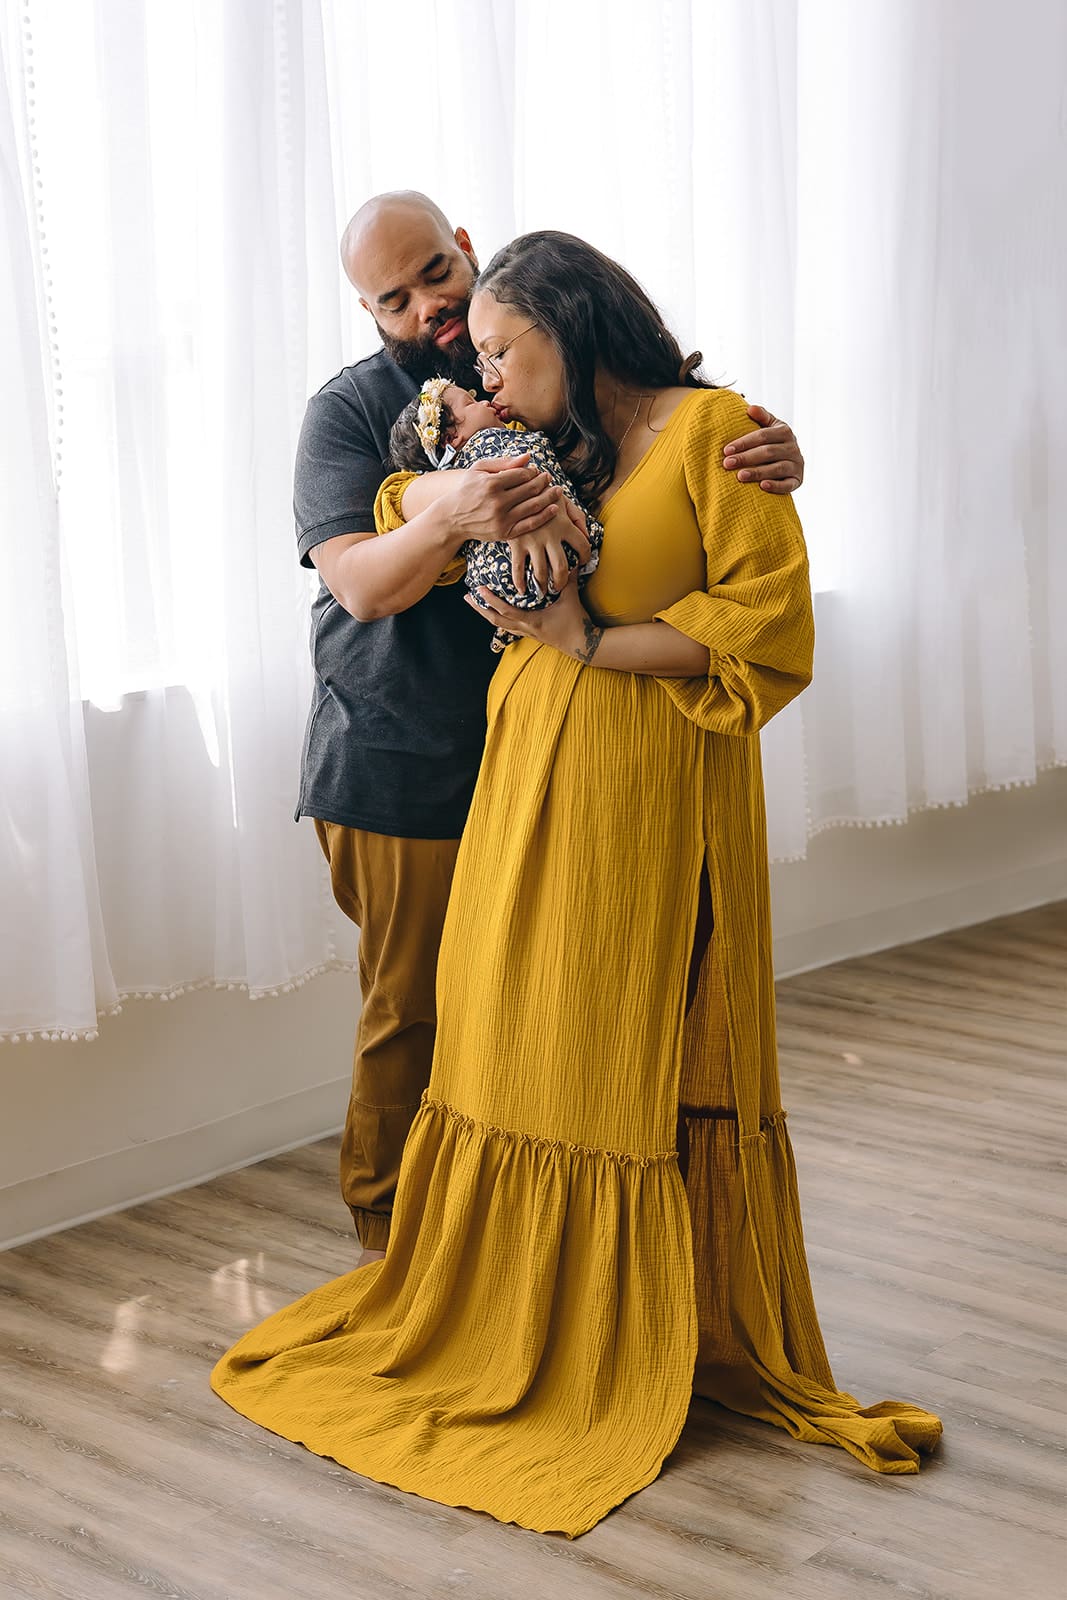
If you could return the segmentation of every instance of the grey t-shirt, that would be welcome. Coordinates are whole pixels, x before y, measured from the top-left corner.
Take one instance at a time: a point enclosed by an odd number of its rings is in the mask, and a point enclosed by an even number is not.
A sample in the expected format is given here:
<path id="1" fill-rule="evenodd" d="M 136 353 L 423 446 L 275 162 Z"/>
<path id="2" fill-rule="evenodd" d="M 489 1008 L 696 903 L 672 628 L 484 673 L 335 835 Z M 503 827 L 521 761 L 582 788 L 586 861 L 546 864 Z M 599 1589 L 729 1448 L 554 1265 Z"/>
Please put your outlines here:
<path id="1" fill-rule="evenodd" d="M 306 815 L 368 831 L 404 837 L 457 838 L 463 830 L 484 745 L 486 689 L 496 660 L 489 648 L 490 628 L 463 602 L 464 586 L 459 583 L 432 588 L 415 606 L 395 616 L 369 622 L 354 620 L 322 583 L 312 609 L 313 696 L 304 745 L 297 817 Z M 374 530 L 373 502 L 387 471 L 384 465 L 392 423 L 418 387 L 383 351 L 338 372 L 309 402 L 297 451 L 294 504 L 299 557 L 309 567 L 312 547 L 338 535 Z"/>

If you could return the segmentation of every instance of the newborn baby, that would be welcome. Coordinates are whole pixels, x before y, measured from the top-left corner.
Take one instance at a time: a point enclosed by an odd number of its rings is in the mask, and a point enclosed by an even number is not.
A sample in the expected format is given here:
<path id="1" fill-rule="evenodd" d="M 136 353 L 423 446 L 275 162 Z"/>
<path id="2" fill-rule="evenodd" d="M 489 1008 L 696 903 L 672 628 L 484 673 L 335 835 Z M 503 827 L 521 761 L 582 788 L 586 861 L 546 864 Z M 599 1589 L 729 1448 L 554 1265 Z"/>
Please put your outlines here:
<path id="1" fill-rule="evenodd" d="M 401 412 L 390 433 L 390 464 L 402 471 L 425 472 L 427 461 L 434 470 L 469 467 L 477 460 L 529 453 L 532 464 L 546 472 L 585 516 L 592 553 L 589 562 L 579 567 L 579 557 L 567 546 L 569 566 L 579 568 L 579 581 L 596 568 L 604 528 L 582 507 L 545 434 L 525 431 L 519 423 L 502 424 L 491 404 L 439 376 L 424 383 L 420 392 Z M 527 563 L 527 592 L 519 594 L 514 583 L 510 545 L 505 541 L 469 541 L 463 544 L 459 553 L 466 559 L 466 587 L 477 599 L 478 586 L 485 586 L 516 607 L 539 610 L 559 597 L 553 590 L 542 594 Z M 492 636 L 491 648 L 498 652 L 518 637 L 498 627 Z"/>

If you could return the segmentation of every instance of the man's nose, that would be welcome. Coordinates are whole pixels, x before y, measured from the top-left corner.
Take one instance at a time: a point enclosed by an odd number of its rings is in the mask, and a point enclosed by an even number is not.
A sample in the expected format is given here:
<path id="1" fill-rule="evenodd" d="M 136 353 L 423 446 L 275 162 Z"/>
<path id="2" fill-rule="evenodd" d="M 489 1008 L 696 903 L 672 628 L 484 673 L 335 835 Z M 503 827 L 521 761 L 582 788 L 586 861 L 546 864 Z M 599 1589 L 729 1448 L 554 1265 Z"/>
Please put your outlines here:
<path id="1" fill-rule="evenodd" d="M 435 294 L 422 299 L 419 308 L 419 316 L 422 326 L 428 326 L 449 304 L 448 298 L 440 294 Z"/>

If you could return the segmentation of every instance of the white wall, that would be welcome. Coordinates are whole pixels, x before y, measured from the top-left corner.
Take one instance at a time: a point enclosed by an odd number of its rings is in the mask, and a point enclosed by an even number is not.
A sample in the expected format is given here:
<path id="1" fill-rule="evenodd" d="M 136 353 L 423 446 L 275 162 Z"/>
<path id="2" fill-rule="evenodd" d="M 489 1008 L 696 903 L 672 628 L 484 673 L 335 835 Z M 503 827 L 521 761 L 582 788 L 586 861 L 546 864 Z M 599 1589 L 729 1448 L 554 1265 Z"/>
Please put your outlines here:
<path id="1" fill-rule="evenodd" d="M 0 1246 L 207 1176 L 338 1128 L 346 1105 L 357 997 L 355 976 L 335 972 L 275 1000 L 252 1002 L 237 992 L 199 991 L 170 1003 L 130 1002 L 120 1016 L 103 1019 L 96 1042 L 0 1044 Z M 918 814 L 903 828 L 833 830 L 813 840 L 807 860 L 772 869 L 777 965 L 781 975 L 1067 896 L 1067 771 L 1057 771 L 1031 788 L 975 797 L 966 808 Z"/>
<path id="2" fill-rule="evenodd" d="M 974 796 L 967 806 L 915 813 L 905 826 L 833 829 L 812 839 L 806 860 L 771 868 L 776 970 L 781 976 L 1067 897 L 1067 768 L 1044 773 L 1035 786 Z"/>
<path id="3" fill-rule="evenodd" d="M 254 1002 L 240 992 L 200 990 L 170 1002 L 130 1001 L 119 1016 L 102 1018 L 97 1041 L 0 1044 L 0 1245 L 190 1182 L 322 1135 L 342 1123 L 347 1099 L 355 1021 L 358 1014 L 358 981 L 353 973 L 337 972 L 318 977 L 290 994 Z"/>

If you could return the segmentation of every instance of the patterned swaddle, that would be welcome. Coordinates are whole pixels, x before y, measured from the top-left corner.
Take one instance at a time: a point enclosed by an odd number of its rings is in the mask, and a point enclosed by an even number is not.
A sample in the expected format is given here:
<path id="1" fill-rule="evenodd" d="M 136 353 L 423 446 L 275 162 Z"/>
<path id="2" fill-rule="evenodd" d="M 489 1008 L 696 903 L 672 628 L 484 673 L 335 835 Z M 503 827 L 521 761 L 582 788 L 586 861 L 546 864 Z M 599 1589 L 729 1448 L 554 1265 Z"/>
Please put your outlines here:
<path id="1" fill-rule="evenodd" d="M 546 435 L 538 431 L 524 431 L 514 426 L 482 429 L 463 445 L 443 470 L 468 467 L 479 460 L 529 453 L 533 465 L 544 471 L 585 514 L 591 550 L 590 560 L 579 568 L 579 582 L 596 568 L 603 537 L 603 527 L 581 504 L 564 472 Z M 559 598 L 554 592 L 542 593 L 533 578 L 531 566 L 527 563 L 527 591 L 523 596 L 517 592 L 513 581 L 510 544 L 505 541 L 486 542 L 470 540 L 461 547 L 460 554 L 466 558 L 466 586 L 475 597 L 478 586 L 487 587 L 509 603 L 521 609 L 542 609 Z M 519 637 L 498 627 L 492 637 L 491 648 L 498 653 Z M 578 556 L 567 545 L 568 563 L 572 568 L 578 566 Z"/>

